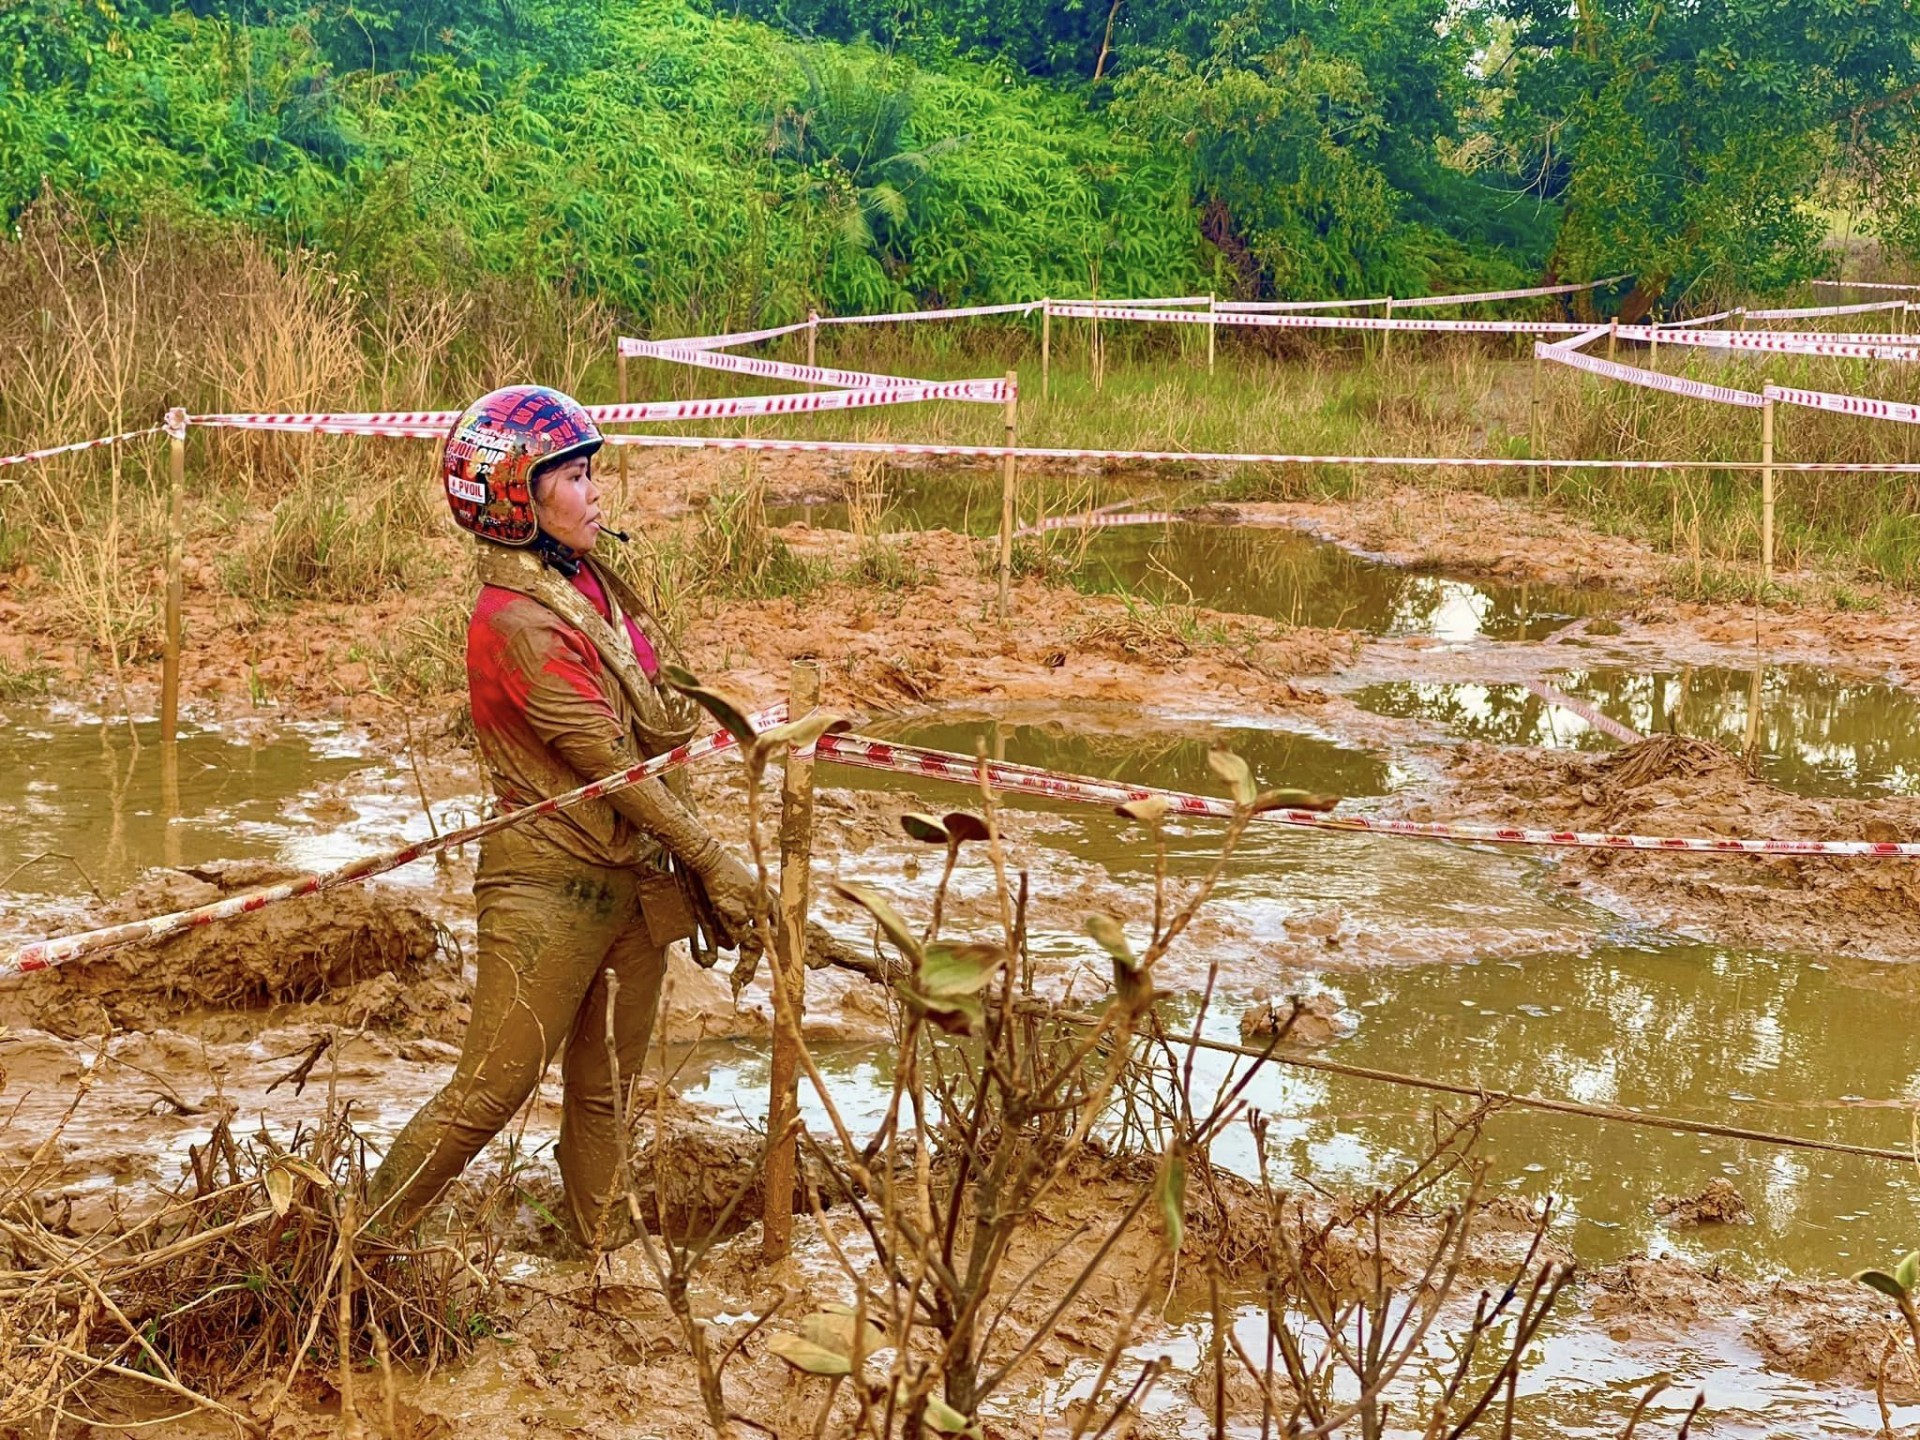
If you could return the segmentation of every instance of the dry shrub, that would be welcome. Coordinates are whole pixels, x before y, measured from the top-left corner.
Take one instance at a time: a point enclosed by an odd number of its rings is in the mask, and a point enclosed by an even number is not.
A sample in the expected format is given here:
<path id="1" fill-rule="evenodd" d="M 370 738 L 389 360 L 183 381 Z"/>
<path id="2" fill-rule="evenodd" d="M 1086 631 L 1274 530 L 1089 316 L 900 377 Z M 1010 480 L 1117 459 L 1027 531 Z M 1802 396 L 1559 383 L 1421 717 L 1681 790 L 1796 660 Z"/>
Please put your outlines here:
<path id="1" fill-rule="evenodd" d="M 339 1114 L 283 1149 L 265 1133 L 238 1138 L 223 1119 L 191 1153 L 193 1177 L 147 1218 L 118 1231 L 82 1237 L 59 1235 L 36 1218 L 29 1200 L 57 1149 L 58 1129 L 24 1170 L 0 1187 L 0 1235 L 10 1253 L 0 1297 L 0 1426 L 147 1423 L 203 1411 L 224 1415 L 250 1434 L 263 1428 L 223 1399 L 251 1392 L 253 1408 L 272 1410 L 294 1387 L 336 1386 L 351 1413 L 352 1356 L 376 1355 L 390 1386 L 392 1359 L 439 1363 L 459 1356 L 490 1327 L 486 1308 L 494 1287 L 492 1251 L 460 1244 L 400 1247 L 360 1230 L 367 1175 L 363 1142 Z M 74 1100 L 76 1108 L 95 1079 L 90 1070 Z"/>

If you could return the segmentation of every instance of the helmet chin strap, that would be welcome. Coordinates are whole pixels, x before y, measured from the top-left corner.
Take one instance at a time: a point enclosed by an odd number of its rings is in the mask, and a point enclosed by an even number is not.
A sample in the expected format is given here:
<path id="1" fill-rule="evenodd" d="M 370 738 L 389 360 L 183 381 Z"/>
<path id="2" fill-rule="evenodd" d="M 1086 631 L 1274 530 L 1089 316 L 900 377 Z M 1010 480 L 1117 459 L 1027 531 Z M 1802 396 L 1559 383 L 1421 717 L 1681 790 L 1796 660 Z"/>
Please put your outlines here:
<path id="1" fill-rule="evenodd" d="M 530 548 L 550 567 L 570 579 L 578 573 L 581 567 L 581 560 L 570 548 L 563 545 L 542 529 L 537 534 Z"/>

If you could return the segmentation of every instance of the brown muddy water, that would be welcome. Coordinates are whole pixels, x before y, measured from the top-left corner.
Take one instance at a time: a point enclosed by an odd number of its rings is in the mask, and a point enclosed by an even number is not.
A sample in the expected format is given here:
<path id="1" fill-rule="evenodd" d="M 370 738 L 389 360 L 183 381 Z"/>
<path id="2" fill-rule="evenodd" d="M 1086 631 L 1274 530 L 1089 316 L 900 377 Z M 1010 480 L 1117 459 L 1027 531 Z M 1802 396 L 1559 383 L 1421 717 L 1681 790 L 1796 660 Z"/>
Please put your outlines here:
<path id="1" fill-rule="evenodd" d="M 1419 574 L 1369 558 L 1292 528 L 1176 522 L 1054 534 L 1036 542 L 1072 566 L 1068 577 L 1082 592 L 1126 594 L 1152 604 L 1182 604 L 1318 628 L 1344 628 L 1371 635 L 1426 635 L 1448 642 L 1540 639 L 1578 618 L 1618 608 L 1618 599 L 1596 591 Z M 960 486 L 949 476 L 939 486 L 916 479 L 862 522 L 872 534 L 897 529 L 945 528 L 984 536 L 997 528 L 999 495 L 982 481 Z M 823 529 L 848 529 L 855 521 L 845 501 L 769 507 L 772 524 L 804 523 Z M 1114 500 L 1139 499 L 1139 492 L 1108 480 L 1040 502 L 1053 514 L 1072 513 Z M 1149 494 L 1137 508 L 1155 509 L 1172 500 Z"/>
<path id="2" fill-rule="evenodd" d="M 1713 739 L 1733 749 L 1752 752 L 1758 774 L 1781 789 L 1804 795 L 1863 798 L 1920 792 L 1920 701 L 1911 692 L 1883 681 L 1843 676 L 1808 666 L 1768 666 L 1745 670 L 1721 667 L 1679 667 L 1661 670 L 1612 667 L 1567 670 L 1552 677 L 1552 685 L 1644 735 L 1673 732 Z M 1429 721 L 1455 738 L 1543 748 L 1602 748 L 1615 744 L 1582 720 L 1516 684 L 1392 682 L 1362 687 L 1351 696 L 1361 707 L 1386 716 Z"/>
<path id="3" fill-rule="evenodd" d="M 178 739 L 178 784 L 168 785 L 157 721 L 137 722 L 138 744 L 123 721 L 104 721 L 77 711 L 10 705 L 0 717 L 0 877 L 6 877 L 0 893 L 60 896 L 84 888 L 71 861 L 33 858 L 54 851 L 73 856 L 109 897 L 153 864 L 194 865 L 213 860 L 265 857 L 304 863 L 301 839 L 332 828 L 343 816 L 329 810 L 319 791 L 365 767 L 361 739 L 338 727 L 295 725 L 244 733 L 187 727 Z"/>
<path id="4" fill-rule="evenodd" d="M 1260 822 L 1229 865 L 1206 944 L 1170 955 L 1162 982 L 1182 994 L 1173 1017 L 1190 1025 L 1209 960 L 1221 967 L 1207 1035 L 1237 1041 L 1239 1011 L 1258 994 L 1317 994 L 1336 1019 L 1324 1057 L 1466 1084 L 1531 1092 L 1864 1144 L 1905 1147 L 1920 1100 L 1920 1033 L 1909 1019 L 1920 981 L 1899 967 L 1727 949 L 1652 932 L 1566 893 L 1547 858 L 1467 847 L 1299 832 Z M 78 854 L 109 892 L 152 863 L 255 855 L 325 866 L 425 828 L 409 780 L 386 764 L 369 764 L 347 731 L 291 728 L 255 741 L 203 730 L 182 741 L 179 818 L 168 824 L 155 743 L 134 755 L 124 737 L 73 714 L 12 708 L 0 733 L 0 876 L 46 848 Z M 1587 1264 L 1668 1252 L 1751 1276 L 1831 1277 L 1892 1258 L 1920 1242 L 1920 1193 L 1889 1163 L 1515 1111 L 1491 1122 L 1484 1150 L 1495 1190 L 1558 1197 L 1566 1217 L 1557 1232 Z M 1085 773 L 1217 794 L 1206 747 L 1222 740 L 1248 759 L 1263 784 L 1336 791 L 1357 811 L 1426 782 L 1418 757 L 1377 755 L 1309 730 L 1113 711 L 1003 710 L 908 715 L 869 727 L 897 739 Z M 1522 1392 L 1537 1402 L 1520 1434 L 1616 1434 L 1629 1398 L 1660 1370 L 1708 1387 L 1716 1434 L 1848 1434 L 1875 1423 L 1870 1394 L 1772 1375 L 1750 1345 L 1721 1328 L 1658 1343 L 1612 1341 L 1572 1303 L 1530 1357 Z M 1280 1066 L 1254 1083 L 1247 1099 L 1271 1117 L 1279 1157 L 1323 1185 L 1366 1187 L 1421 1151 L 1434 1101 L 1422 1093 Z M 1135 833 L 1105 811 L 1019 803 L 1023 827 L 1013 859 L 1032 870 L 1037 895 L 1064 897 L 1036 928 L 1033 949 L 1053 974 L 1084 971 L 1083 994 L 1106 967 L 1072 917 L 1085 908 L 1143 915 L 1152 862 Z M 1889 697 L 1807 671 L 1782 677 L 1764 750 L 1804 757 L 1807 774 L 1896 789 L 1917 739 Z M 390 1133 L 445 1076 L 450 1048 L 405 1045 L 350 1052 L 337 1083 L 364 1096 L 372 1136 Z M 765 1056 L 757 1042 L 703 1045 L 679 1078 L 685 1094 L 755 1123 L 764 1115 Z M 817 1047 L 843 1116 L 858 1130 L 877 1120 L 891 1066 L 882 1047 Z M 821 863 L 820 872 L 881 884 L 917 914 L 933 878 L 905 841 L 882 840 Z M 290 1124 L 289 1102 L 253 1098 L 306 1037 L 268 1022 L 223 1055 L 245 1103 Z M 205 1127 L 184 1117 L 142 1118 L 145 1098 L 109 1129 L 122 1184 L 186 1143 Z M 1676 1230 L 1654 1215 L 1654 1202 L 1725 1177 L 1747 1198 L 1752 1224 Z M 48 862 L 14 876 L 0 895 L 0 934 L 52 903 L 84 908 L 85 888 L 71 870 Z M 1659 710 L 1660 678 L 1588 671 L 1562 683 L 1645 729 Z M 1742 725 L 1740 675 L 1693 671 L 1683 716 Z M 1196 822 L 1173 829 L 1171 871 L 1194 877 L 1210 862 L 1219 827 Z M 962 788 L 921 780 L 903 789 L 899 809 L 969 804 Z M 957 877 L 955 914 L 985 908 L 986 867 L 971 864 Z M 156 1065 L 170 1044 L 204 1066 L 200 1043 L 156 1037 L 137 1052 Z M 1220 1159 L 1248 1168 L 1252 1146 L 1238 1129 L 1221 1142 Z M 1209 1094 L 1231 1062 L 1202 1055 L 1195 1085 Z M 554 1095 L 544 1091 L 527 1136 L 550 1139 Z M 876 777 L 822 767 L 823 783 L 880 789 Z M 1151 1348 L 1180 1355 L 1203 1342 L 1197 1326 Z M 1242 1317 L 1253 1354 L 1259 1317 Z"/>

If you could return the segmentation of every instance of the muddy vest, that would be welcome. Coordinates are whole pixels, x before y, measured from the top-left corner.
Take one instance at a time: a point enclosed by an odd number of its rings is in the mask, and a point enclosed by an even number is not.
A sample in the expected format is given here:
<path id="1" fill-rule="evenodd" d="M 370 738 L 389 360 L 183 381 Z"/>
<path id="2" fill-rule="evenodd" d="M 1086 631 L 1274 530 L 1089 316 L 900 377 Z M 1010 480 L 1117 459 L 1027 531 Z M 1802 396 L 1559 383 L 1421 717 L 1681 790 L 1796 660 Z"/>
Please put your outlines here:
<path id="1" fill-rule="evenodd" d="M 612 619 L 604 618 L 587 598 L 531 552 L 483 543 L 478 546 L 477 575 L 483 586 L 469 629 L 467 663 L 479 749 L 491 786 L 504 807 L 516 808 L 563 792 L 599 775 L 582 775 L 541 736 L 562 732 L 604 737 L 611 745 L 606 770 L 623 768 L 682 744 L 696 732 L 699 711 L 682 696 L 648 679 L 638 662 L 623 618 L 633 615 L 659 654 L 664 640 L 631 590 L 604 567 L 588 563 L 607 600 Z M 590 800 L 530 823 L 531 830 L 588 864 L 621 867 L 660 861 L 659 847 L 605 800 Z M 691 804 L 685 772 L 671 772 L 664 781 L 682 801 Z"/>

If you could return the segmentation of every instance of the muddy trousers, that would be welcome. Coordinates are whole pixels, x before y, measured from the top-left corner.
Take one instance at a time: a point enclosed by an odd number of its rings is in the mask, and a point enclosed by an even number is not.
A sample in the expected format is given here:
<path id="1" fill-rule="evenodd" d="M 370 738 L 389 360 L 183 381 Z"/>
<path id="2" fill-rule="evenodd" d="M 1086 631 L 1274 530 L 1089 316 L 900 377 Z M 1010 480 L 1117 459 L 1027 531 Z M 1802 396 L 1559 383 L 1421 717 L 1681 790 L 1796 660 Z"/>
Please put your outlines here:
<path id="1" fill-rule="evenodd" d="M 519 1110 L 563 1046 L 564 1097 L 558 1156 L 571 1223 L 579 1240 L 617 1243 L 628 1236 L 624 1205 L 613 1205 L 620 1153 L 609 1055 L 606 970 L 618 977 L 612 1025 L 621 1084 L 641 1072 L 661 990 L 666 957 L 643 923 L 634 872 L 587 865 L 544 843 L 503 832 L 484 841 L 475 887 L 478 927 L 477 973 L 463 1050 L 452 1078 L 406 1125 L 388 1151 L 369 1189 L 377 1223 L 398 1228 L 412 1223 Z"/>

